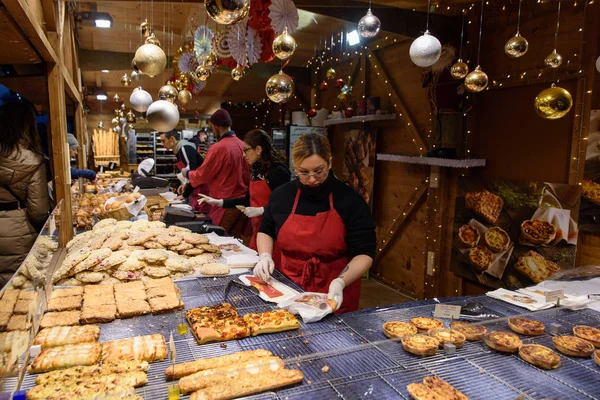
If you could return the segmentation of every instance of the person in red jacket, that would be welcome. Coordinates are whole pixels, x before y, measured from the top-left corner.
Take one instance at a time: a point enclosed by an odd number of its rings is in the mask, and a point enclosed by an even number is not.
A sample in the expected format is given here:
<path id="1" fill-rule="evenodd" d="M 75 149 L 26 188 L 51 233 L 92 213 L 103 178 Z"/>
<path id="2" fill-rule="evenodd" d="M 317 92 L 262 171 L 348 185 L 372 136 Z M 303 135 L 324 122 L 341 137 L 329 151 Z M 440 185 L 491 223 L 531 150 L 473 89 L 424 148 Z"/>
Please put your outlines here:
<path id="1" fill-rule="evenodd" d="M 225 109 L 219 109 L 210 117 L 209 124 L 219 141 L 210 147 L 203 162 L 202 166 L 192 172 L 187 168 L 182 171 L 184 176 L 188 179 L 193 187 L 208 183 L 210 197 L 217 198 L 235 198 L 244 196 L 247 192 L 250 178 L 249 167 L 244 155 L 244 144 L 231 129 L 232 121 L 231 117 Z M 213 207 L 209 215 L 213 223 L 222 227 L 231 235 L 235 237 L 241 237 L 248 218 L 236 208 L 227 208 Z"/>

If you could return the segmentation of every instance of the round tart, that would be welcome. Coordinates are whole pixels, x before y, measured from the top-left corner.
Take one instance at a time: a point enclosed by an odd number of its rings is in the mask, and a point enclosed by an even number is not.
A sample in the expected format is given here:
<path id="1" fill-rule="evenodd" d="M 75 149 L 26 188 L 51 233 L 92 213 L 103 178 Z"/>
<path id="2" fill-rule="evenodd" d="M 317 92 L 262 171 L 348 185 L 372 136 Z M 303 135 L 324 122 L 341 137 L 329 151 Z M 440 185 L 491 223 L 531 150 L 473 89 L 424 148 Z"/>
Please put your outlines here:
<path id="1" fill-rule="evenodd" d="M 389 338 L 401 338 L 401 337 L 413 335 L 418 333 L 417 327 L 410 323 L 399 321 L 389 321 L 383 324 L 383 331 L 385 335 Z"/>
<path id="2" fill-rule="evenodd" d="M 435 338 L 425 335 L 415 335 L 411 336 L 403 337 L 401 340 L 404 350 L 410 353 L 423 356 L 430 355 L 436 355 L 439 343 Z"/>
<path id="3" fill-rule="evenodd" d="M 555 239 L 557 232 L 556 228 L 550 223 L 546 221 L 538 220 L 525 220 L 521 225 L 521 229 L 523 237 L 528 241 L 534 244 L 543 245 L 549 244 L 551 242 Z"/>
<path id="4" fill-rule="evenodd" d="M 487 248 L 482 246 L 476 246 L 469 251 L 469 259 L 471 263 L 477 270 L 482 271 L 486 271 L 491 265 L 493 261 L 493 255 L 491 251 Z"/>
<path id="5" fill-rule="evenodd" d="M 459 230 L 458 235 L 459 239 L 465 246 L 470 247 L 475 247 L 479 243 L 481 236 L 477 229 L 468 225 L 463 225 Z"/>
<path id="6" fill-rule="evenodd" d="M 600 367 L 600 350 L 596 350 L 594 353 L 594 359 L 597 365 Z"/>
<path id="7" fill-rule="evenodd" d="M 593 354 L 594 350 L 594 346 L 586 340 L 573 336 L 557 336 L 552 338 L 553 343 L 556 349 L 560 352 L 566 355 L 576 357 L 589 357 Z"/>
<path id="8" fill-rule="evenodd" d="M 442 347 L 447 343 L 453 344 L 457 349 L 463 347 L 466 340 L 466 338 L 464 334 L 458 331 L 444 328 L 434 329 L 429 331 L 428 334 L 439 342 L 439 346 Z"/>
<path id="9" fill-rule="evenodd" d="M 504 331 L 494 331 L 485 335 L 485 343 L 491 348 L 498 351 L 512 353 L 517 353 L 522 343 L 521 339 L 513 333 Z"/>
<path id="10" fill-rule="evenodd" d="M 560 356 L 548 347 L 536 344 L 524 344 L 519 349 L 519 354 L 522 359 L 529 363 L 544 369 L 557 369 L 560 365 Z"/>
<path id="11" fill-rule="evenodd" d="M 507 232 L 502 229 L 498 227 L 492 227 L 485 232 L 484 238 L 487 246 L 492 252 L 499 253 L 505 250 L 509 247 L 511 241 L 509 236 Z"/>
<path id="12" fill-rule="evenodd" d="M 452 329 L 456 330 L 460 332 L 465 336 L 467 341 L 477 341 L 482 340 L 487 332 L 487 330 L 484 326 L 478 325 L 474 325 L 468 322 L 464 321 L 456 321 L 451 324 Z"/>
<path id="13" fill-rule="evenodd" d="M 574 335 L 589 342 L 597 348 L 600 348 L 600 329 L 588 326 L 574 326 L 573 331 Z"/>
<path id="14" fill-rule="evenodd" d="M 543 334 L 545 330 L 544 324 L 538 321 L 522 318 L 508 318 L 508 324 L 510 329 L 517 333 L 529 336 L 538 336 Z"/>
<path id="15" fill-rule="evenodd" d="M 410 323 L 417 327 L 419 332 L 427 332 L 432 329 L 443 328 L 443 323 L 441 320 L 432 318 L 424 317 L 411 318 Z"/>

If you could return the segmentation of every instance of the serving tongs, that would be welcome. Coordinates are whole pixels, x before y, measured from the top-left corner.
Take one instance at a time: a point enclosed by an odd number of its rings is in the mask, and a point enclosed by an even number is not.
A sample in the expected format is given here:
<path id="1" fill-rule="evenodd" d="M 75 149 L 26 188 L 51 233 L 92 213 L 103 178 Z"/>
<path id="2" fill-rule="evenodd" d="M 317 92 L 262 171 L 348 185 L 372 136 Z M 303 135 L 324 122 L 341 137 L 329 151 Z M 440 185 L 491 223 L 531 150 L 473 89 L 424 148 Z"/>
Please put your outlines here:
<path id="1" fill-rule="evenodd" d="M 474 303 L 469 303 L 462 307 L 461 310 L 460 319 L 471 321 L 478 321 L 492 319 L 500 318 L 501 316 L 494 313 L 490 313 L 482 312 L 483 307 L 481 303 L 476 302 Z"/>
<path id="2" fill-rule="evenodd" d="M 256 288 L 252 286 L 247 286 L 240 282 L 235 280 L 231 280 L 226 287 L 224 293 L 224 302 L 226 302 L 230 291 L 233 286 L 237 287 L 241 289 L 249 291 L 255 295 L 259 295 L 260 291 Z"/>

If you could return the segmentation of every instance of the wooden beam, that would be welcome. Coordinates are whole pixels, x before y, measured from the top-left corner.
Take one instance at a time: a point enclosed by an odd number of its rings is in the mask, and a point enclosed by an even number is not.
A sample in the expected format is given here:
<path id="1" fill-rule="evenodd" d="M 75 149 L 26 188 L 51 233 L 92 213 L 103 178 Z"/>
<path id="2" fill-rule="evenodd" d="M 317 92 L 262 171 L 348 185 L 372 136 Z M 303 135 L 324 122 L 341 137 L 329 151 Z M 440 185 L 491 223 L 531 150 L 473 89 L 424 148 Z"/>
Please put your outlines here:
<path id="1" fill-rule="evenodd" d="M 428 182 L 424 180 L 416 189 L 412 197 L 400 212 L 397 217 L 392 220 L 392 225 L 387 235 L 377 244 L 376 253 L 374 264 L 375 265 L 379 262 L 385 253 L 386 249 L 396 236 L 412 212 L 417 209 L 417 206 L 424 196 L 429 186 Z"/>
<path id="2" fill-rule="evenodd" d="M 406 122 L 406 128 L 411 136 L 418 152 L 422 155 L 428 152 L 428 146 L 422 135 L 417 129 L 411 116 L 411 115 L 398 91 L 395 88 L 385 69 L 379 59 L 376 53 L 369 51 L 368 58 L 374 69 L 373 71 L 382 83 L 390 86 L 391 101 L 398 113 L 401 120 Z"/>
<path id="3" fill-rule="evenodd" d="M 53 0 L 41 0 L 42 4 L 43 12 L 47 31 L 56 31 L 56 17 Z"/>
<path id="4" fill-rule="evenodd" d="M 75 133 L 77 140 L 79 144 L 78 156 L 77 160 L 78 168 L 83 169 L 87 169 L 87 137 L 86 133 L 83 107 L 82 103 L 76 106 L 74 119 L 75 125 Z"/>
<path id="5" fill-rule="evenodd" d="M 48 65 L 48 72 L 49 114 L 51 137 L 52 158 L 55 189 L 55 199 L 57 203 L 62 201 L 63 205 L 61 217 L 62 219 L 59 231 L 59 246 L 64 247 L 73 236 L 71 206 L 71 194 L 70 187 L 71 183 L 70 174 L 69 152 L 67 142 L 66 110 L 64 80 L 58 65 Z"/>

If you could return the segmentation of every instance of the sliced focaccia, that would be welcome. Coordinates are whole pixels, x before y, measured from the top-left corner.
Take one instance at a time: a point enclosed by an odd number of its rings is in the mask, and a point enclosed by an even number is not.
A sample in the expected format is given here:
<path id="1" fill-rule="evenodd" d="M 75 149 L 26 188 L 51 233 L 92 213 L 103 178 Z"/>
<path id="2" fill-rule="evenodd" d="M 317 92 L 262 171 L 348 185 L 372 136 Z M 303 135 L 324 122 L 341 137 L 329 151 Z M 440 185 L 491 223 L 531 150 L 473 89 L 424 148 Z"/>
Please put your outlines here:
<path id="1" fill-rule="evenodd" d="M 72 344 L 97 342 L 100 334 L 100 326 L 96 325 L 85 325 L 83 326 L 61 326 L 42 329 L 37 335 L 33 344 L 39 345 L 43 348 L 62 346 Z"/>
<path id="2" fill-rule="evenodd" d="M 69 345 L 44 349 L 38 354 L 27 370 L 31 373 L 45 372 L 80 365 L 85 366 L 99 363 L 102 353 L 102 344 L 95 342 L 93 343 L 86 343 L 73 345 Z"/>
<path id="3" fill-rule="evenodd" d="M 251 336 L 256 336 L 260 334 L 279 332 L 290 330 L 299 329 L 300 327 L 300 323 L 297 318 L 288 311 L 279 309 L 280 310 L 272 310 L 257 314 L 246 314 L 243 318 L 249 328 Z"/>
<path id="4" fill-rule="evenodd" d="M 36 377 L 36 384 L 41 385 L 41 384 L 60 383 L 75 378 L 84 378 L 90 376 L 101 374 L 119 374 L 138 371 L 145 372 L 149 371 L 149 363 L 145 361 L 128 361 L 124 362 L 120 362 L 117 364 L 107 364 L 87 366 L 77 366 L 41 374 Z"/>
<path id="5" fill-rule="evenodd" d="M 167 356 L 167 349 L 165 340 L 163 335 L 157 334 L 152 335 L 140 336 L 137 337 L 112 341 L 103 344 L 102 355 L 102 359 L 103 363 L 114 363 L 122 361 L 142 360 L 152 362 L 165 359 Z"/>

